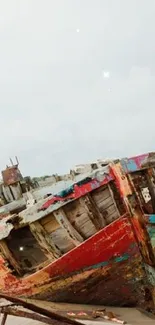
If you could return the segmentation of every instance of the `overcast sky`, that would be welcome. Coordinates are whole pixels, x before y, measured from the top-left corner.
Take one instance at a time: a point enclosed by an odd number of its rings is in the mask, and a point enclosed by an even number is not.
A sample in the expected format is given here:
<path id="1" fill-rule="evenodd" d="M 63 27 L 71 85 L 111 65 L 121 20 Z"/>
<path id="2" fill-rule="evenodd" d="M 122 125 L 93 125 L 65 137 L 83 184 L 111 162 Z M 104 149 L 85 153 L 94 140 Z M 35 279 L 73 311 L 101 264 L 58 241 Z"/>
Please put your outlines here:
<path id="1" fill-rule="evenodd" d="M 9 161 L 9 157 L 19 156 L 21 170 L 26 175 L 37 175 L 69 172 L 69 168 L 77 164 L 103 158 L 127 156 L 155 150 L 155 0 L 4 0 L 0 0 L 0 133 L 0 168 L 3 169 Z"/>

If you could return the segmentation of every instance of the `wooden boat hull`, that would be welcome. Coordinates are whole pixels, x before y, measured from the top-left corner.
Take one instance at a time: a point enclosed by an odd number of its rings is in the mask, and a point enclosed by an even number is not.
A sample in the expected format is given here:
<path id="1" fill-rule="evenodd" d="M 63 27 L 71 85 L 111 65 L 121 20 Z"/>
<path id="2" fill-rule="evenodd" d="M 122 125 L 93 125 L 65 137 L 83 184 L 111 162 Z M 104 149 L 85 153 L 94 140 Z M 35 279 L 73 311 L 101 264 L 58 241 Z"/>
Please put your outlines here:
<path id="1" fill-rule="evenodd" d="M 125 260 L 127 256 L 122 256 L 122 261 L 108 264 L 107 266 L 95 265 L 88 270 L 81 270 L 76 274 L 64 277 L 63 279 L 57 280 L 50 284 L 49 289 L 46 288 L 45 290 L 34 296 L 34 298 L 58 302 L 65 302 L 93 304 L 98 304 L 118 306 L 129 306 L 142 305 L 145 299 L 144 294 L 144 287 L 143 283 L 144 277 L 141 261 L 138 257 L 139 257 L 134 250 L 127 251 L 132 257 L 132 262 Z M 137 278 L 137 272 L 140 273 Z"/>
<path id="2" fill-rule="evenodd" d="M 145 295 L 148 290 L 151 292 L 152 288 L 148 280 L 144 266 L 144 261 L 140 252 L 137 238 L 129 219 L 125 215 L 107 226 L 77 247 L 39 271 L 25 278 L 19 279 L 14 276 L 3 266 L 1 260 L 0 277 L 0 289 L 1 293 L 22 297 L 28 297 L 53 301 L 84 303 L 111 305 L 142 306 L 145 302 Z M 139 231 L 139 239 L 141 232 L 141 228 L 137 226 L 136 231 Z"/>

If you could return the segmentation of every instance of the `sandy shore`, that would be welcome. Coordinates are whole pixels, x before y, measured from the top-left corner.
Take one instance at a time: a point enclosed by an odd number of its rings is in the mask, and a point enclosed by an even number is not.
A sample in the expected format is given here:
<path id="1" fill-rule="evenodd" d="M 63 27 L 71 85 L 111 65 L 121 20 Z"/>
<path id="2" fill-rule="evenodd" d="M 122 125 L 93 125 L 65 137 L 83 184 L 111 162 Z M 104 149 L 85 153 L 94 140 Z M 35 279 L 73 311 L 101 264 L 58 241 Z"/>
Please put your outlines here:
<path id="1" fill-rule="evenodd" d="M 120 319 L 125 321 L 130 325 L 151 325 L 155 324 L 155 319 L 152 319 L 143 314 L 136 309 L 134 308 L 124 308 L 108 307 L 107 310 L 111 311 L 117 315 L 119 315 Z M 87 305 L 66 304 L 58 303 L 53 303 L 41 301 L 40 302 L 32 301 L 36 304 L 41 307 L 45 307 L 56 312 L 63 311 L 83 311 L 87 312 L 88 311 L 92 311 L 98 309 L 103 309 L 103 306 L 99 307 Z M 28 319 L 10 316 L 8 316 L 6 323 L 6 325 L 39 325 L 43 324 L 43 323 L 36 321 L 35 321 Z M 89 325 L 97 325 L 101 324 L 106 325 L 116 324 L 118 323 L 103 320 L 99 321 L 88 321 L 84 320 L 86 321 L 80 321 L 84 324 Z M 2 315 L 1 314 L 0 320 L 2 319 Z"/>

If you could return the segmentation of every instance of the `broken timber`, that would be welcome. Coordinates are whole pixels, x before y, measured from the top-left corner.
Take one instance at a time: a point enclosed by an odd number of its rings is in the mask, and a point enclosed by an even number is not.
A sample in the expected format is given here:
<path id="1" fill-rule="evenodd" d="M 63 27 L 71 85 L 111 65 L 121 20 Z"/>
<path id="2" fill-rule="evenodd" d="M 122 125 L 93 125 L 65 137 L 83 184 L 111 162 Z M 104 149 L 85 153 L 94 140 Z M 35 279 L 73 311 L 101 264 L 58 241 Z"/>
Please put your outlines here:
<path id="1" fill-rule="evenodd" d="M 43 322 L 47 324 L 57 325 L 61 324 L 62 325 L 70 325 L 68 324 L 75 325 L 82 325 L 79 322 L 66 317 L 41 307 L 39 307 L 34 304 L 18 298 L 0 294 L 0 298 L 2 298 L 10 302 L 12 302 L 14 306 L 21 306 L 27 309 L 26 311 L 22 310 L 16 308 L 9 305 L 10 306 L 1 306 L 0 308 L 0 312 L 4 314 L 3 317 L 1 325 L 5 325 L 7 317 L 7 315 L 11 315 L 20 317 L 24 317 L 29 318 Z M 31 312 L 27 312 L 28 308 Z"/>

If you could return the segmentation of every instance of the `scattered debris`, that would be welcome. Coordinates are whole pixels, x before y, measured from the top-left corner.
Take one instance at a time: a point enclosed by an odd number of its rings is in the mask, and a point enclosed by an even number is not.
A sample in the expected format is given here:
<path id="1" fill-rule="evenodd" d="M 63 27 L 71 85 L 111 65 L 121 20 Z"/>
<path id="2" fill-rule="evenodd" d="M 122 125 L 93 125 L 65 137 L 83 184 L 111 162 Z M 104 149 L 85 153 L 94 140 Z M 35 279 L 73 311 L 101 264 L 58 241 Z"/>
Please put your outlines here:
<path id="1" fill-rule="evenodd" d="M 127 323 L 123 320 L 120 320 L 117 316 L 117 315 L 110 311 L 108 311 L 105 309 L 101 310 L 88 311 L 87 313 L 82 311 L 80 312 L 67 312 L 67 314 L 70 318 L 71 317 L 78 319 L 89 319 L 93 320 L 95 318 L 103 318 L 103 319 L 118 323 L 119 324 L 125 324 Z"/>
<path id="2" fill-rule="evenodd" d="M 127 323 L 123 320 L 118 319 L 114 313 L 110 311 L 108 311 L 105 309 L 101 310 L 98 310 L 94 311 L 92 315 L 93 315 L 94 318 L 96 318 L 100 317 L 106 320 L 112 321 L 120 324 L 125 324 Z"/>

